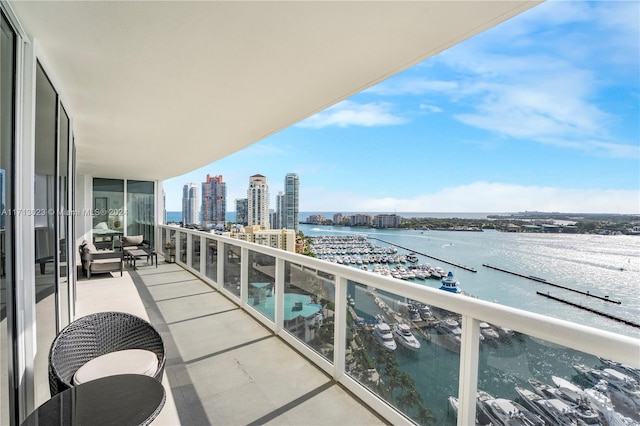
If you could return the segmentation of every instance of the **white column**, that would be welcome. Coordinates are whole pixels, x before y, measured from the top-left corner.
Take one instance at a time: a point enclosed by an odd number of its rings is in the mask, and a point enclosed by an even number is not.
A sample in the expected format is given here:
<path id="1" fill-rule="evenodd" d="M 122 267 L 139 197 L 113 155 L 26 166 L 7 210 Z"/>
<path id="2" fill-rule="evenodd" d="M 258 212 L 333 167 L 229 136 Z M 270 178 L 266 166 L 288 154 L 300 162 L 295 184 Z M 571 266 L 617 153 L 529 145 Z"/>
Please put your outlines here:
<path id="1" fill-rule="evenodd" d="M 475 414 L 477 389 L 479 346 L 480 337 L 479 326 L 479 321 L 463 314 L 462 319 L 462 338 L 460 356 L 459 387 L 458 395 L 459 401 L 459 406 L 457 418 L 457 424 L 460 426 L 471 425 L 475 424 L 476 412 Z"/>

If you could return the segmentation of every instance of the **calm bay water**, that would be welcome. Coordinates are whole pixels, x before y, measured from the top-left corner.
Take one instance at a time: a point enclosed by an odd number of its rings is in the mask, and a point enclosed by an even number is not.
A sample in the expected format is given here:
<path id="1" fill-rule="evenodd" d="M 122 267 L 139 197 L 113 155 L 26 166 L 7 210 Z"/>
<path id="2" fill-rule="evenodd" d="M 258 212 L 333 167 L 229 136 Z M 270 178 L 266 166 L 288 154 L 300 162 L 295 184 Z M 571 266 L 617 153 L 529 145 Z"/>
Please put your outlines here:
<path id="1" fill-rule="evenodd" d="M 492 230 L 481 232 L 398 230 L 385 230 L 309 225 L 301 225 L 300 229 L 306 235 L 365 235 L 383 240 L 422 253 L 455 263 L 475 268 L 478 272 L 474 273 L 419 255 L 419 262 L 442 266 L 445 270 L 453 272 L 464 291 L 482 299 L 583 324 L 634 337 L 640 337 L 640 329 L 558 302 L 536 295 L 537 291 L 543 292 L 636 322 L 640 324 L 640 236 L 614 236 L 562 234 L 505 233 Z M 620 301 L 620 305 L 585 296 L 488 268 L 482 264 L 488 264 L 512 271 L 545 279 L 550 282 Z M 415 281 L 435 288 L 439 287 L 439 282 L 435 280 Z M 384 242 L 370 240 L 384 247 Z M 409 253 L 400 248 L 399 253 Z"/>
<path id="2" fill-rule="evenodd" d="M 506 233 L 491 230 L 482 232 L 397 230 L 386 230 L 308 225 L 301 225 L 300 229 L 306 235 L 365 235 L 448 261 L 476 268 L 475 273 L 420 255 L 419 263 L 429 263 L 453 271 L 463 290 L 481 299 L 586 325 L 629 336 L 640 337 L 640 329 L 537 295 L 537 290 L 640 323 L 640 237 L 630 236 Z M 534 378 L 550 384 L 554 375 L 585 385 L 571 365 L 581 363 L 597 368 L 600 362 L 596 357 L 527 336 L 521 336 L 507 341 L 481 345 L 478 387 L 498 397 L 516 399 L 515 386 L 530 388 L 527 379 Z M 417 392 L 436 418 L 435 424 L 455 425 L 455 417 L 448 406 L 447 397 L 457 395 L 459 355 L 433 343 L 421 339 L 423 344 L 418 354 L 399 349 L 393 352 L 400 368 L 414 379 Z M 482 266 L 488 264 L 519 273 L 543 278 L 550 282 L 621 301 L 620 305 L 592 298 Z M 361 292 L 361 297 L 356 297 L 356 311 L 365 318 L 379 312 L 372 299 Z M 441 285 L 438 280 L 413 280 L 436 289 Z M 631 410 L 624 413 L 640 421 L 640 414 Z M 387 245 L 377 240 L 370 240 L 381 246 Z M 410 252 L 399 248 L 399 253 Z"/>

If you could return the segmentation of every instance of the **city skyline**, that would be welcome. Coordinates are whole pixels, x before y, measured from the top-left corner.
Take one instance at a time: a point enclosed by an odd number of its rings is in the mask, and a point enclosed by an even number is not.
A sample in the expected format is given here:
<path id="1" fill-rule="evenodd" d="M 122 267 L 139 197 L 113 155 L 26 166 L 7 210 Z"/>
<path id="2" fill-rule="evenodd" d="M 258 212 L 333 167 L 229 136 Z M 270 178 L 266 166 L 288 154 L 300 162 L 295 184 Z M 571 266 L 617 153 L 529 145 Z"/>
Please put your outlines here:
<path id="1" fill-rule="evenodd" d="M 510 212 L 530 210 L 582 213 L 640 213 L 640 89 L 639 2 L 559 2 L 549 1 L 433 57 L 248 148 L 202 168 L 164 182 L 168 211 L 179 211 L 181 187 L 189 181 L 200 181 L 205 174 L 224 175 L 228 190 L 228 209 L 235 205 L 232 200 L 244 197 L 248 177 L 260 173 L 269 179 L 272 195 L 284 190 L 283 176 L 291 172 L 300 175 L 299 208 L 301 212 L 343 211 L 354 212 Z"/>

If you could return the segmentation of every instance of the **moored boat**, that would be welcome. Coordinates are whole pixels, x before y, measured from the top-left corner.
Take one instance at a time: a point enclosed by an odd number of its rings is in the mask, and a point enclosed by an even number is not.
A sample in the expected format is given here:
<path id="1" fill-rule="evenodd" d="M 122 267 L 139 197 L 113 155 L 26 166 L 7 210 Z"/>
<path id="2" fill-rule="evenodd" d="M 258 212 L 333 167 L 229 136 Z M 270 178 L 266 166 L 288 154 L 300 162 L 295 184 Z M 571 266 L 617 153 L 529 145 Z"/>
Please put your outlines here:
<path id="1" fill-rule="evenodd" d="M 379 322 L 374 325 L 374 329 L 373 333 L 376 340 L 383 348 L 387 350 L 392 351 L 396 350 L 397 346 L 392 334 L 390 326 L 384 322 Z"/>
<path id="2" fill-rule="evenodd" d="M 495 398 L 486 392 L 479 390 L 477 392 L 477 407 L 483 415 L 487 417 L 492 425 L 501 426 L 514 426 L 518 425 L 535 426 L 544 426 L 545 422 L 541 417 L 526 408 L 515 401 L 503 398 Z"/>
<path id="3" fill-rule="evenodd" d="M 534 379 L 530 379 L 529 382 L 536 392 L 542 397 L 546 399 L 559 399 L 566 403 L 573 411 L 576 418 L 588 425 L 604 425 L 604 420 L 597 409 L 591 405 L 583 391 L 578 387 L 567 381 L 554 375 L 552 378 L 557 388 Z"/>
<path id="4" fill-rule="evenodd" d="M 421 345 L 420 343 L 411 331 L 409 325 L 402 323 L 395 325 L 393 329 L 393 334 L 399 344 L 405 348 L 412 351 L 416 351 L 420 349 Z"/>
<path id="5" fill-rule="evenodd" d="M 461 293 L 461 290 L 460 290 L 458 281 L 454 278 L 453 272 L 450 271 L 445 278 L 441 280 L 441 285 L 440 290 L 444 290 L 453 293 Z"/>
<path id="6" fill-rule="evenodd" d="M 610 368 L 606 368 L 602 370 L 589 367 L 583 364 L 574 364 L 573 368 L 592 384 L 596 385 L 602 380 L 606 382 L 612 397 L 612 400 L 616 400 L 630 409 L 636 411 L 640 410 L 640 386 L 636 380 L 629 376 L 617 370 Z"/>

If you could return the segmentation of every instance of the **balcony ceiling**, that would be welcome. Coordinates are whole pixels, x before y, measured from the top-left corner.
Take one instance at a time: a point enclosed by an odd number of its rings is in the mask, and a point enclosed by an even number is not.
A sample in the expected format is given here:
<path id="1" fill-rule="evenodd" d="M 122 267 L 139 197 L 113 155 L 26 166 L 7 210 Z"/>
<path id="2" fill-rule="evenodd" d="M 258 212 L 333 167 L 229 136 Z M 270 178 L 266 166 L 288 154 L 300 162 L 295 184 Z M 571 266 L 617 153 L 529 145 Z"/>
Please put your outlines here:
<path id="1" fill-rule="evenodd" d="M 36 41 L 48 73 L 61 92 L 62 101 L 74 120 L 78 172 L 95 176 L 161 180 L 178 176 L 234 153 L 462 41 L 540 3 L 536 1 L 323 2 L 205 2 L 19 1 L 10 3 L 29 36 Z"/>

